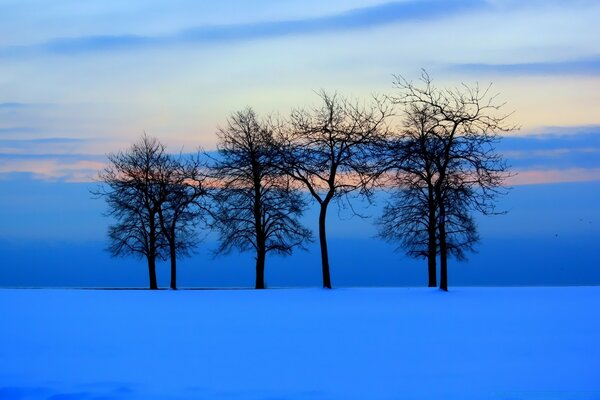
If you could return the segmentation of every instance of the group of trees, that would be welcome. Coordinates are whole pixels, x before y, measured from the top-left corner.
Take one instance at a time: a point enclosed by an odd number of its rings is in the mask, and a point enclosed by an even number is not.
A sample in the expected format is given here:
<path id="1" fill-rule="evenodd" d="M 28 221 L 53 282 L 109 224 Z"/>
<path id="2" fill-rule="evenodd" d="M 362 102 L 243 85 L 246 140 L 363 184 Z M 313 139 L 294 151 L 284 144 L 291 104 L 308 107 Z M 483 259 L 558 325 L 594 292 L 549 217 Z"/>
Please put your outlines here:
<path id="1" fill-rule="evenodd" d="M 116 256 L 133 254 L 147 259 L 150 289 L 157 289 L 156 266 L 157 259 L 170 259 L 171 271 L 170 287 L 176 290 L 177 255 L 188 255 L 190 251 L 197 243 L 196 227 L 203 217 L 206 177 L 203 172 L 198 158 L 176 157 L 167 153 L 164 145 L 157 140 L 144 134 L 140 141 L 132 145 L 128 151 L 108 155 L 109 164 L 98 176 L 103 184 L 93 193 L 106 199 L 109 209 L 108 214 L 117 221 L 109 227 L 110 252 Z"/>
<path id="2" fill-rule="evenodd" d="M 108 230 L 113 255 L 133 253 L 147 258 L 151 288 L 156 288 L 155 259 L 171 259 L 171 288 L 176 288 L 176 257 L 187 254 L 197 241 L 197 227 L 200 222 L 217 233 L 219 238 L 218 254 L 236 250 L 254 252 L 256 257 L 256 288 L 264 288 L 265 257 L 271 252 L 286 255 L 311 240 L 311 232 L 298 221 L 311 198 L 319 208 L 318 228 L 324 288 L 331 288 L 326 226 L 328 207 L 335 200 L 350 204 L 349 195 L 363 196 L 370 201 L 376 188 L 390 191 L 390 196 L 377 223 L 380 237 L 397 244 L 411 256 L 427 259 L 429 286 L 437 286 L 437 258 L 440 262 L 440 289 L 448 290 L 447 265 L 449 255 L 462 260 L 479 239 L 472 212 L 495 213 L 495 200 L 503 191 L 502 186 L 508 167 L 495 149 L 500 133 L 513 129 L 506 125 L 507 115 L 498 114 L 502 105 L 486 90 L 468 86 L 452 89 L 437 89 L 425 72 L 418 86 L 398 76 L 395 82 L 398 94 L 388 97 L 374 97 L 367 103 L 319 91 L 320 104 L 316 107 L 295 109 L 287 118 L 259 118 L 251 108 L 233 113 L 219 132 L 216 154 L 199 153 L 194 156 L 171 156 L 158 140 L 144 136 L 126 152 L 109 155 L 109 165 L 100 175 L 101 186 L 97 193 L 107 199 L 111 216 L 117 221 Z M 400 127 L 393 125 L 399 118 Z"/>

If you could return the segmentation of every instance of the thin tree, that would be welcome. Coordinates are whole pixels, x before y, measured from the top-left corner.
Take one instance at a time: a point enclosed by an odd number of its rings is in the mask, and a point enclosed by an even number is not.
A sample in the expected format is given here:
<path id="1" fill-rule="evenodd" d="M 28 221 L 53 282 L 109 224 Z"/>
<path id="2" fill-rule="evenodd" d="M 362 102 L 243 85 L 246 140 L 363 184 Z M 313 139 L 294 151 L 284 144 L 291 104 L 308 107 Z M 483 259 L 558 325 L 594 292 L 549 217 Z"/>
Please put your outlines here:
<path id="1" fill-rule="evenodd" d="M 342 198 L 352 193 L 370 194 L 371 180 L 370 170 L 373 159 L 370 148 L 373 143 L 379 140 L 385 128 L 385 122 L 391 111 L 386 102 L 374 97 L 373 104 L 365 105 L 322 91 L 318 93 L 322 104 L 310 110 L 299 109 L 292 112 L 288 123 L 278 129 L 277 141 L 281 160 L 279 165 L 286 174 L 304 186 L 319 206 L 319 217 L 318 221 L 323 283 L 323 288 L 332 288 L 331 282 L 326 230 L 327 211 L 332 200 Z"/>
<path id="2" fill-rule="evenodd" d="M 220 237 L 220 245 L 216 252 L 225 254 L 235 248 L 241 251 L 254 251 L 256 255 L 256 275 L 255 288 L 260 289 L 265 288 L 265 262 L 268 253 L 289 255 L 295 246 L 302 246 L 310 237 L 310 231 L 303 227 L 298 220 L 306 207 L 300 192 L 291 185 L 288 177 L 281 174 L 275 164 L 275 151 L 272 132 L 266 123 L 260 122 L 252 109 L 248 108 L 230 115 L 225 128 L 219 129 L 218 155 L 212 168 L 214 178 L 220 187 L 215 198 L 214 225 Z"/>
<path id="3" fill-rule="evenodd" d="M 188 256 L 192 248 L 198 243 L 197 228 L 198 223 L 206 220 L 204 216 L 207 210 L 206 199 L 208 193 L 206 187 L 207 176 L 199 155 L 185 158 L 180 154 L 178 158 L 168 155 L 164 163 L 158 165 L 157 180 L 160 187 L 159 195 L 157 199 L 159 220 L 162 234 L 168 246 L 170 262 L 170 289 L 177 289 L 177 256 Z"/>
<path id="4" fill-rule="evenodd" d="M 426 111 L 429 127 L 426 131 L 426 135 L 433 144 L 425 157 L 431 164 L 434 201 L 436 207 L 437 243 L 440 259 L 440 289 L 448 290 L 448 276 L 447 265 L 448 255 L 454 253 L 461 254 L 460 250 L 462 241 L 450 241 L 452 223 L 472 231 L 474 227 L 469 211 L 477 211 L 487 215 L 496 213 L 495 203 L 499 195 L 504 194 L 503 183 L 508 174 L 506 163 L 495 148 L 501 134 L 516 128 L 507 124 L 508 114 L 502 114 L 500 110 L 504 104 L 497 102 L 497 96 L 489 93 L 491 85 L 482 90 L 478 85 L 472 86 L 465 85 L 451 89 L 437 89 L 425 71 L 421 78 L 421 87 L 400 77 L 396 77 L 395 85 L 401 92 L 393 100 L 398 104 L 404 106 L 408 113 L 419 111 Z M 464 238 L 476 238 L 476 234 L 470 234 Z M 472 245 L 472 240 L 467 240 L 464 246 Z"/>

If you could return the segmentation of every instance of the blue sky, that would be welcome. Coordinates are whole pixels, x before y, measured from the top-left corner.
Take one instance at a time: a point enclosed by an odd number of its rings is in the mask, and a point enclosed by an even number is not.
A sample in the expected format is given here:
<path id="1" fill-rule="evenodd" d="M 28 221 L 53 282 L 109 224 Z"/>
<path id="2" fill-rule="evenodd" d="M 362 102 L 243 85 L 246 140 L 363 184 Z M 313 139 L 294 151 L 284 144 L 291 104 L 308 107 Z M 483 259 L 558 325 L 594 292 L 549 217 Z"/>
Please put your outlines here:
<path id="1" fill-rule="evenodd" d="M 96 259 L 107 256 L 101 251 L 108 221 L 101 216 L 102 206 L 87 194 L 97 170 L 105 164 L 105 153 L 125 148 L 145 131 L 163 141 L 174 151 L 193 151 L 199 146 L 214 150 L 217 128 L 231 112 L 251 105 L 261 114 L 276 112 L 285 114 L 293 107 L 312 104 L 317 89 L 336 90 L 349 96 L 366 97 L 373 93 L 393 94 L 392 73 L 416 80 L 424 67 L 439 86 L 491 81 L 507 112 L 514 111 L 511 122 L 522 126 L 499 146 L 518 175 L 510 182 L 517 187 L 505 201 L 519 212 L 520 206 L 514 200 L 535 192 L 539 197 L 529 213 L 549 216 L 534 229 L 506 216 L 515 229 L 527 231 L 533 241 L 548 237 L 553 218 L 568 220 L 581 209 L 589 210 L 587 217 L 598 225 L 596 207 L 583 208 L 578 197 L 556 199 L 564 191 L 587 190 L 588 195 L 599 199 L 600 167 L 600 29 L 600 4 L 596 1 L 439 0 L 255 1 L 78 1 L 3 0 L 0 4 L 0 201 L 0 247 L 13 257 L 33 242 L 53 248 L 72 269 L 87 253 L 65 256 L 85 242 Z M 583 230 L 564 251 L 598 237 L 598 230 Z M 483 239 L 503 223 L 481 220 Z M 1 267 L 0 285 L 15 282 L 12 270 Z M 497 248 L 484 242 L 475 264 Z M 396 256 L 389 248 L 383 247 L 388 260 Z M 355 221 L 352 229 L 369 232 Z M 135 260 L 107 262 L 135 265 Z M 500 240 L 514 240 L 508 232 Z M 330 225 L 338 224 L 333 212 Z"/>
<path id="2" fill-rule="evenodd" d="M 5 1 L 0 4 L 0 134 L 0 153 L 23 154 L 24 158 L 1 168 L 0 173 L 29 172 L 48 178 L 87 181 L 101 164 L 97 157 L 126 146 L 145 131 L 169 144 L 174 149 L 215 148 L 215 129 L 231 111 L 251 105 L 261 113 L 288 112 L 290 108 L 316 101 L 313 91 L 323 88 L 361 97 L 392 92 L 392 73 L 415 79 L 425 67 L 440 86 L 490 81 L 509 111 L 514 111 L 514 123 L 522 127 L 519 135 L 542 134 L 558 129 L 568 133 L 599 125 L 600 50 L 598 21 L 600 6 L 596 1 L 517 1 L 511 0 L 333 1 L 329 2 L 257 1 L 204 2 L 198 1 L 65 2 L 59 0 L 50 4 L 33 1 Z"/>

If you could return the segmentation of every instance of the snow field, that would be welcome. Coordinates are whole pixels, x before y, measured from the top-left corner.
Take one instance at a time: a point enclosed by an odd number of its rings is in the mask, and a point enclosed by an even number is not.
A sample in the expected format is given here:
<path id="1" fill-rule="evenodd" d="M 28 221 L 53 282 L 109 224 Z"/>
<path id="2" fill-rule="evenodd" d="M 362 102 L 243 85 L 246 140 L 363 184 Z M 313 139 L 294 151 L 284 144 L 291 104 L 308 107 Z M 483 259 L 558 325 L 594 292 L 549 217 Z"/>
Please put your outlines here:
<path id="1" fill-rule="evenodd" d="M 559 288 L 456 288 L 447 293 L 425 288 L 285 289 L 267 290 L 183 290 L 177 291 L 38 289 L 0 289 L 0 312 L 3 322 L 0 332 L 0 399 L 96 400 L 179 399 L 484 399 L 600 399 L 600 287 L 563 287 Z"/>

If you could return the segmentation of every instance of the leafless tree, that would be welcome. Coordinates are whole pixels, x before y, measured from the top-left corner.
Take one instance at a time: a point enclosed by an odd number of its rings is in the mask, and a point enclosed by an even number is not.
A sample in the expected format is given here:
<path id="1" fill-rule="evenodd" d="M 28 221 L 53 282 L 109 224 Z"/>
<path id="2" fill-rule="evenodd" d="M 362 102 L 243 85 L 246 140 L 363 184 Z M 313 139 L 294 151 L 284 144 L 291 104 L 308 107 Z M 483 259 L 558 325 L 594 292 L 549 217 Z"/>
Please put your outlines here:
<path id="1" fill-rule="evenodd" d="M 319 235 L 322 265 L 323 287 L 332 288 L 331 281 L 326 232 L 326 220 L 328 207 L 333 200 L 342 198 L 352 193 L 370 194 L 372 179 L 371 170 L 373 159 L 370 149 L 372 144 L 377 141 L 385 130 L 386 119 L 391 113 L 391 107 L 384 101 L 375 97 L 372 104 L 365 105 L 322 91 L 318 93 L 322 104 L 312 109 L 300 109 L 293 111 L 287 124 L 279 125 L 277 140 L 281 160 L 279 165 L 287 175 L 304 186 L 319 205 Z"/>
<path id="2" fill-rule="evenodd" d="M 207 201 L 208 193 L 206 186 L 207 177 L 205 164 L 199 155 L 185 157 L 180 154 L 177 158 L 169 154 L 163 165 L 159 166 L 156 176 L 159 187 L 159 195 L 157 199 L 159 220 L 162 234 L 168 246 L 170 262 L 170 289 L 177 289 L 177 256 L 189 256 L 191 249 L 198 244 L 197 225 L 207 221 L 208 207 Z"/>
<path id="3" fill-rule="evenodd" d="M 384 209 L 382 217 L 378 220 L 379 236 L 388 241 L 400 243 L 400 247 L 406 250 L 408 255 L 416 258 L 425 257 L 428 261 L 428 283 L 431 288 L 437 286 L 436 260 L 437 254 L 437 206 L 435 201 L 434 184 L 436 173 L 433 157 L 439 146 L 430 131 L 436 126 L 436 121 L 431 115 L 427 106 L 408 105 L 404 111 L 404 119 L 400 132 L 380 144 L 378 157 L 381 161 L 381 171 L 385 173 L 383 186 L 393 188 L 392 197 Z"/>
<path id="4" fill-rule="evenodd" d="M 382 215 L 377 222 L 379 230 L 378 235 L 385 240 L 399 244 L 398 250 L 404 250 L 408 256 L 416 258 L 426 258 L 428 262 L 428 287 L 437 287 L 437 264 L 436 259 L 439 254 L 439 236 L 437 228 L 437 207 L 435 203 L 435 197 L 431 196 L 432 190 L 425 186 L 407 186 L 395 188 L 383 210 Z M 475 223 L 469 209 L 459 199 L 448 201 L 450 207 L 446 212 L 446 237 L 448 252 L 460 261 L 466 259 L 466 253 L 474 250 L 474 246 L 479 240 Z"/>
<path id="5" fill-rule="evenodd" d="M 95 193 L 105 198 L 109 208 L 108 214 L 117 221 L 109 227 L 110 251 L 114 256 L 119 256 L 133 254 L 147 259 L 150 289 L 157 289 L 156 266 L 156 260 L 165 257 L 166 244 L 160 234 L 160 224 L 158 214 L 160 206 L 156 200 L 160 195 L 160 189 L 157 183 L 156 174 L 158 167 L 166 162 L 167 158 L 165 147 L 157 140 L 144 135 L 139 142 L 132 145 L 128 151 L 108 154 L 109 165 L 99 174 L 99 179 L 102 184 Z"/>
<path id="6" fill-rule="evenodd" d="M 193 209 L 203 189 L 192 179 L 199 179 L 197 167 L 193 162 L 185 162 L 168 154 L 164 145 L 157 140 L 144 134 L 140 140 L 132 145 L 129 150 L 108 155 L 109 164 L 99 175 L 100 187 L 92 193 L 105 198 L 108 205 L 108 214 L 117 221 L 109 227 L 110 251 L 114 256 L 135 255 L 147 258 L 150 289 L 157 289 L 156 264 L 157 259 L 171 258 L 171 287 L 176 289 L 176 255 L 185 255 L 196 242 L 193 228 L 197 215 Z"/>
<path id="7" fill-rule="evenodd" d="M 471 212 L 478 211 L 484 214 L 497 214 L 495 204 L 498 196 L 505 193 L 503 186 L 504 179 L 509 175 L 505 161 L 494 149 L 502 133 L 516 129 L 507 124 L 508 114 L 499 113 L 503 105 L 497 102 L 497 96 L 489 94 L 490 86 L 482 90 L 478 85 L 472 86 L 465 85 L 451 89 L 437 89 L 427 74 L 423 72 L 420 85 L 416 85 L 398 76 L 394 84 L 400 93 L 392 100 L 403 108 L 405 115 L 405 127 L 396 141 L 392 164 L 397 172 L 399 186 L 405 189 L 405 202 L 410 205 L 409 210 L 401 212 L 402 218 L 395 220 L 400 223 L 411 222 L 399 230 L 407 229 L 416 218 L 426 233 L 428 266 L 431 285 L 435 268 L 435 253 L 440 255 L 440 289 L 448 289 L 447 270 L 448 253 L 463 259 L 466 250 L 472 249 L 478 237 Z M 403 238 L 410 240 L 424 237 L 422 233 L 411 238 L 414 233 L 411 227 Z"/>
<path id="8" fill-rule="evenodd" d="M 227 126 L 219 130 L 218 154 L 213 167 L 213 178 L 220 187 L 215 198 L 214 225 L 220 237 L 220 244 L 217 253 L 226 253 L 236 248 L 242 251 L 256 251 L 256 277 L 255 288 L 265 289 L 264 269 L 267 253 L 289 255 L 294 247 L 303 245 L 311 236 L 310 231 L 303 227 L 298 220 L 305 208 L 305 203 L 300 192 L 291 185 L 288 177 L 281 174 L 275 163 L 276 152 L 273 146 L 273 135 L 267 124 L 259 121 L 254 111 L 249 108 L 231 115 L 227 122 Z"/>

